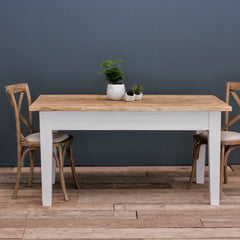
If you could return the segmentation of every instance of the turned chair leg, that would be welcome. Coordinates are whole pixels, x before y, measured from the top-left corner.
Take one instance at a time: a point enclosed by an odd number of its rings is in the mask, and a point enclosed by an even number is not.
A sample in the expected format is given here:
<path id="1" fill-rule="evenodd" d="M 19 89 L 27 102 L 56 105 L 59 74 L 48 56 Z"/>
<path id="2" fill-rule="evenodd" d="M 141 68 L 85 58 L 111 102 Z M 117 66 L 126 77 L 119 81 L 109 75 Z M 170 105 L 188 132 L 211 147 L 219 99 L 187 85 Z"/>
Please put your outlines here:
<path id="1" fill-rule="evenodd" d="M 197 153 L 197 140 L 194 139 L 194 144 L 193 153 L 193 157 L 192 168 L 190 178 L 188 184 L 187 189 L 190 189 L 192 185 L 194 177 L 196 173 L 196 169 Z"/>
<path id="2" fill-rule="evenodd" d="M 67 194 L 65 182 L 63 168 L 64 163 L 63 154 L 62 147 L 60 147 L 58 148 L 59 158 L 59 167 L 60 179 L 63 193 L 64 197 L 64 200 L 67 201 L 69 200 Z"/>
<path id="3" fill-rule="evenodd" d="M 80 189 L 80 185 L 79 185 L 75 169 L 74 162 L 73 153 L 72 144 L 70 144 L 69 147 L 69 155 L 71 167 L 73 180 L 74 180 L 75 186 L 77 189 Z"/>

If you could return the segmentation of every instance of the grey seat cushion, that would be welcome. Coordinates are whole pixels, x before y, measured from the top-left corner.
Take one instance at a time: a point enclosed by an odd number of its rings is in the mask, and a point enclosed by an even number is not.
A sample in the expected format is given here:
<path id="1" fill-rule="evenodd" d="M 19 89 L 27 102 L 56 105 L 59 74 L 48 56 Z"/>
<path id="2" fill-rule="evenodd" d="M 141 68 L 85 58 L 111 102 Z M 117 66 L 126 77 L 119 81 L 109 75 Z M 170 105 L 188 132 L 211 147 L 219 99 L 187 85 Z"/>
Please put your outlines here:
<path id="1" fill-rule="evenodd" d="M 53 132 L 53 143 L 59 143 L 67 139 L 70 135 L 64 133 L 58 132 Z M 26 141 L 33 143 L 40 143 L 40 133 L 38 132 L 39 133 L 34 133 L 29 135 L 25 137 Z"/>
<path id="2" fill-rule="evenodd" d="M 240 142 L 240 134 L 239 132 L 227 131 L 221 131 L 221 140 L 224 141 L 237 141 L 239 140 Z M 208 137 L 208 131 L 203 131 L 199 133 L 199 137 L 200 136 L 203 138 L 207 139 Z"/>

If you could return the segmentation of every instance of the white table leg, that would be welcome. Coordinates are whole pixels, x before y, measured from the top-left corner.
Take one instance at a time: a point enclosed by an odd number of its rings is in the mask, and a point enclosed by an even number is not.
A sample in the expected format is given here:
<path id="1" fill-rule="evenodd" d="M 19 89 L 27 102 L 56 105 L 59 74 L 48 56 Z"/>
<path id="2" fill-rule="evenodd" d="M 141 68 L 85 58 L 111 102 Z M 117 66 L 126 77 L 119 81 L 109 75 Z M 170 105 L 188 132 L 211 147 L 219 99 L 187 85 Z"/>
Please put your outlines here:
<path id="1" fill-rule="evenodd" d="M 210 196 L 210 204 L 213 205 L 219 205 L 220 193 L 220 152 L 221 122 L 221 112 L 209 112 L 209 136 L 208 143 L 209 165 L 209 174 Z"/>
<path id="2" fill-rule="evenodd" d="M 53 151 L 52 142 L 52 116 L 51 112 L 40 112 L 40 132 L 41 154 L 41 169 L 42 191 L 42 205 L 45 206 L 51 206 L 52 204 L 52 149 Z"/>
<path id="3" fill-rule="evenodd" d="M 55 184 L 56 172 L 56 161 L 54 157 L 52 157 L 52 184 Z M 53 153 L 54 151 L 56 155 L 57 154 L 57 150 L 56 147 L 53 147 Z"/>
<path id="4" fill-rule="evenodd" d="M 196 183 L 199 184 L 204 184 L 205 168 L 206 149 L 206 145 L 201 145 L 199 152 L 199 158 L 196 163 Z"/>

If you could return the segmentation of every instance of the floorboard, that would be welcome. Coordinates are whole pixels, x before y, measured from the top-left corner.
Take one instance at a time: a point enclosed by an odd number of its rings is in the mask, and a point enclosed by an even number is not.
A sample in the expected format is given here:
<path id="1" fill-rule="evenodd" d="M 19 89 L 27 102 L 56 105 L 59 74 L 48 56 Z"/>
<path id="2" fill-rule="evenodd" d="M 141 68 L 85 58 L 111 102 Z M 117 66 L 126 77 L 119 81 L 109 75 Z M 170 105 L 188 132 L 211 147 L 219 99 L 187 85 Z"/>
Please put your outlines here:
<path id="1" fill-rule="evenodd" d="M 240 166 L 234 166 L 235 171 L 228 170 L 228 184 L 224 184 L 220 206 L 209 206 L 209 191 L 208 168 L 206 168 L 205 184 L 194 184 L 190 190 L 186 190 L 190 167 L 163 167 L 92 167 L 76 168 L 81 189 L 77 190 L 73 186 L 70 168 L 64 168 L 67 190 L 70 201 L 64 202 L 58 172 L 57 173 L 56 183 L 53 187 L 53 207 L 41 207 L 41 168 L 35 168 L 33 187 L 27 187 L 29 172 L 29 168 L 23 168 L 18 198 L 14 200 L 11 198 L 16 178 L 16 168 L 0 168 L 0 239 L 51 240 L 97 239 L 126 240 L 142 240 L 159 239 L 163 240 L 178 239 L 200 239 L 240 239 Z"/>

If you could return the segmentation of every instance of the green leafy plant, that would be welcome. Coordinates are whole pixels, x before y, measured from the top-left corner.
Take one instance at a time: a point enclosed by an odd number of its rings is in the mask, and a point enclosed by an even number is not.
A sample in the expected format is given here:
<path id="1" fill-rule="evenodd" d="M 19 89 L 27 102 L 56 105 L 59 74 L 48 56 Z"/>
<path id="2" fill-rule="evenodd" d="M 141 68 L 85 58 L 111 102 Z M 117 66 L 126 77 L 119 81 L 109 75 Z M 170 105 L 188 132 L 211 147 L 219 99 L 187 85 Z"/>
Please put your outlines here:
<path id="1" fill-rule="evenodd" d="M 121 69 L 121 65 L 118 63 L 123 62 L 125 62 L 122 60 L 106 60 L 101 63 L 101 68 L 102 68 L 106 69 L 99 73 L 100 74 L 105 75 L 105 79 L 111 83 L 114 84 L 118 84 L 123 78 L 123 71 Z"/>
<path id="2" fill-rule="evenodd" d="M 144 88 L 143 87 L 141 84 L 133 84 L 131 90 L 137 95 L 141 94 Z"/>

